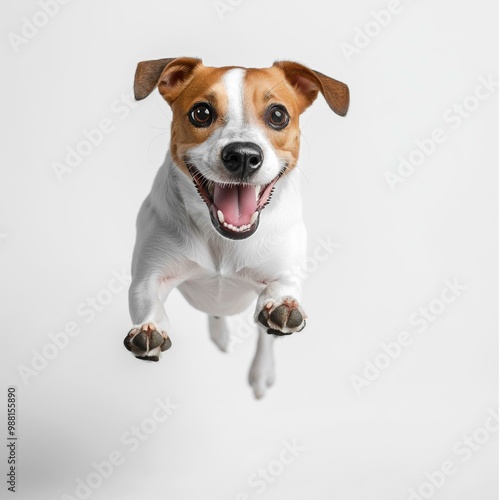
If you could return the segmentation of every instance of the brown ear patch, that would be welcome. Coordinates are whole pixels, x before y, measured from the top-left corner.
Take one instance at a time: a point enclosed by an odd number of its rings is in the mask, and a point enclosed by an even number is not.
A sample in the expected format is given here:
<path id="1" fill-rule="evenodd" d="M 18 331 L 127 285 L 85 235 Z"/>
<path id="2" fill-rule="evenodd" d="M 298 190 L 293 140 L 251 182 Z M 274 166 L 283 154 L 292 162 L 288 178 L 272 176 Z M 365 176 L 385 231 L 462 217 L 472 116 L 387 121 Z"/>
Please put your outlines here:
<path id="1" fill-rule="evenodd" d="M 317 71 L 313 71 L 319 79 L 322 85 L 322 92 L 330 108 L 336 113 L 341 116 L 346 116 L 348 109 L 350 100 L 349 89 L 347 85 L 341 82 L 327 76 Z"/>
<path id="2" fill-rule="evenodd" d="M 175 60 L 175 58 L 164 58 L 164 59 L 145 61 L 138 63 L 134 80 L 134 95 L 136 100 L 141 100 L 147 97 L 155 88 L 165 67 L 171 62 Z"/>
<path id="3" fill-rule="evenodd" d="M 158 87 L 161 94 L 170 105 L 172 104 L 191 81 L 195 71 L 198 67 L 202 65 L 202 60 L 195 58 L 185 58 L 177 58 L 166 66 L 159 79 L 158 83 Z"/>
<path id="4" fill-rule="evenodd" d="M 294 88 L 298 95 L 304 111 L 316 99 L 318 92 L 321 92 L 330 108 L 337 114 L 341 116 L 345 116 L 348 110 L 349 104 L 349 88 L 343 83 L 327 76 L 317 71 L 312 70 L 301 64 L 289 61 L 278 61 L 272 65 L 281 69 L 284 73 L 287 80 Z"/>
<path id="5" fill-rule="evenodd" d="M 159 85 L 164 83 L 168 94 L 168 89 L 172 88 L 174 95 L 176 89 L 185 81 L 195 67 L 202 62 L 200 59 L 192 58 L 164 58 L 164 59 L 145 61 L 139 63 L 136 70 L 134 82 L 134 95 L 136 100 L 141 100 L 145 98 Z"/>

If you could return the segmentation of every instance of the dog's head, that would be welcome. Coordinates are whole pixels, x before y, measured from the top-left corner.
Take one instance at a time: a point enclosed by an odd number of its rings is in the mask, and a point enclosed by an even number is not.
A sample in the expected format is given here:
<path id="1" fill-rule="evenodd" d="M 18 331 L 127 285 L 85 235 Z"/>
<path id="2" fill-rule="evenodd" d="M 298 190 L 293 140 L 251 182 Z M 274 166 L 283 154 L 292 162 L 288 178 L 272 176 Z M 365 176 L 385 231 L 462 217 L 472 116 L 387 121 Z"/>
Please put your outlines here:
<path id="1" fill-rule="evenodd" d="M 322 93 L 330 108 L 340 116 L 346 115 L 349 103 L 349 93 L 347 85 L 297 63 L 286 61 L 277 62 L 270 68 L 206 67 L 199 58 L 174 58 L 140 62 L 137 67 L 134 89 L 136 100 L 144 99 L 158 86 L 160 93 L 171 107 L 173 114 L 170 149 L 173 161 L 193 182 L 208 208 L 213 225 L 220 234 L 230 239 L 243 239 L 253 234 L 257 229 L 261 210 L 269 203 L 275 184 L 296 166 L 300 144 L 299 116 L 316 99 L 318 92 Z"/>

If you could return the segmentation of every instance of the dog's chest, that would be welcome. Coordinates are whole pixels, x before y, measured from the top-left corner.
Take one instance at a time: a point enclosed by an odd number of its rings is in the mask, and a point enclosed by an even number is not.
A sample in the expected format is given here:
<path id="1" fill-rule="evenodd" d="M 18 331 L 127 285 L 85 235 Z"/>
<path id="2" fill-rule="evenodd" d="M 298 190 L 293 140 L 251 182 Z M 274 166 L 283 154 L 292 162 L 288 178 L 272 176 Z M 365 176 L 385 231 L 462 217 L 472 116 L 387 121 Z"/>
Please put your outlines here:
<path id="1" fill-rule="evenodd" d="M 185 281 L 178 287 L 185 297 L 194 307 L 210 314 L 230 315 L 240 312 L 246 308 L 265 285 L 262 283 L 260 270 L 244 264 L 245 256 L 236 254 L 232 252 L 213 249 L 196 259 L 190 278 Z M 252 259 L 246 257 L 247 261 Z"/>
<path id="2" fill-rule="evenodd" d="M 223 272 L 214 273 L 207 270 L 204 272 L 200 271 L 192 279 L 188 279 L 178 287 L 187 300 L 196 308 L 210 314 L 219 315 L 229 315 L 236 314 L 244 310 L 252 302 L 255 297 L 255 293 L 260 288 L 258 283 L 241 274 L 232 272 L 227 274 Z"/>

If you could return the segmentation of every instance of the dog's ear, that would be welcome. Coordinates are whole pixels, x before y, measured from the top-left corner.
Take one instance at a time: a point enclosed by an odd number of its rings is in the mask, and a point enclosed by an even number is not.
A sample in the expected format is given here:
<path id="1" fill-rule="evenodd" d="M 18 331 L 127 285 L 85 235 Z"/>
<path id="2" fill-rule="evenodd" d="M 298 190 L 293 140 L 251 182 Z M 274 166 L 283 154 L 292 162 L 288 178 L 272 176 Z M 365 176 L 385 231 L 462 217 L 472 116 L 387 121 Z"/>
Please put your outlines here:
<path id="1" fill-rule="evenodd" d="M 284 73 L 287 80 L 294 88 L 298 94 L 300 103 L 303 111 L 314 102 L 319 92 L 321 92 L 329 106 L 335 113 L 341 116 L 345 116 L 348 110 L 349 104 L 349 91 L 348 86 L 341 82 L 327 76 L 317 71 L 312 70 L 301 64 L 290 61 L 277 61 L 272 65 L 281 69 Z"/>
<path id="2" fill-rule="evenodd" d="M 136 70 L 134 84 L 134 94 L 136 100 L 141 100 L 145 98 L 158 86 L 160 92 L 170 105 L 190 80 L 195 67 L 202 63 L 201 59 L 193 58 L 166 58 L 157 60 L 145 61 L 139 63 Z"/>

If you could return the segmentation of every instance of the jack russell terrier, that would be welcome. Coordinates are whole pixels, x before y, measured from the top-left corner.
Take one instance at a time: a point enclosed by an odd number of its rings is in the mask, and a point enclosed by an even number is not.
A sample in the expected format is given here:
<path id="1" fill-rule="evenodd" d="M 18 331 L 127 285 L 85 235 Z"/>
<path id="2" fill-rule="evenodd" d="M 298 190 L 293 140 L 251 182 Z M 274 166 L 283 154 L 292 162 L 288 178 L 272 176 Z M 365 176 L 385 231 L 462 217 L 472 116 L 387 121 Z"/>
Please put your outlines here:
<path id="1" fill-rule="evenodd" d="M 226 317 L 242 312 L 257 298 L 254 320 L 258 328 L 257 348 L 249 373 L 249 382 L 256 398 L 261 398 L 275 379 L 272 346 L 275 337 L 300 332 L 305 326 L 306 315 L 300 304 L 302 278 L 295 272 L 306 258 L 306 230 L 302 215 L 302 204 L 297 191 L 299 181 L 297 167 L 300 137 L 299 116 L 321 92 L 332 111 L 343 117 L 348 111 L 349 91 L 345 84 L 295 62 L 281 61 L 268 68 L 207 67 L 197 58 L 167 58 L 139 63 L 135 75 L 134 92 L 136 100 L 143 100 L 157 87 L 173 112 L 170 150 L 138 215 L 137 235 L 132 264 L 132 281 L 129 292 L 129 306 L 133 327 L 124 340 L 125 347 L 141 360 L 158 361 L 161 352 L 171 348 L 169 321 L 164 306 L 167 296 L 176 287 L 193 307 L 208 314 L 210 337 L 223 352 L 227 350 L 230 338 Z"/>

